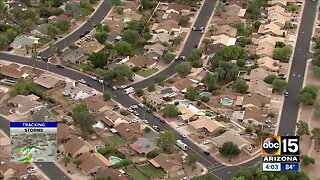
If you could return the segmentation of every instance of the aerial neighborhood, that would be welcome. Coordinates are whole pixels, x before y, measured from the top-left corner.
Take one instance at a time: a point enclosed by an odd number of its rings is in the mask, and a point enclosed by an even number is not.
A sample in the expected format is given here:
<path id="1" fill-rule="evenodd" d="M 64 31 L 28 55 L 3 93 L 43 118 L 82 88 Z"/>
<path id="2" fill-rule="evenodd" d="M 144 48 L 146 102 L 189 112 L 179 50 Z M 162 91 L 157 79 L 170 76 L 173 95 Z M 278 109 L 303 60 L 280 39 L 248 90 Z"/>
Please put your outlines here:
<path id="1" fill-rule="evenodd" d="M 270 172 L 261 172 L 262 165 L 260 161 L 262 136 L 300 136 L 301 171 L 290 175 L 291 179 L 315 179 L 320 177 L 317 167 L 320 163 L 320 105 L 317 97 L 320 73 L 320 47 L 318 2 L 306 0 L 164 0 L 67 0 L 0 0 L 0 125 L 1 156 L 0 175 L 1 179 L 110 179 L 114 180 L 175 179 L 187 180 L 220 179 L 257 179 L 272 174 L 266 179 L 288 179 L 289 175 Z M 10 162 L 10 122 L 57 122 L 57 161 L 43 164 Z M 313 13 L 315 18 L 306 20 L 306 16 L 311 18 Z"/>

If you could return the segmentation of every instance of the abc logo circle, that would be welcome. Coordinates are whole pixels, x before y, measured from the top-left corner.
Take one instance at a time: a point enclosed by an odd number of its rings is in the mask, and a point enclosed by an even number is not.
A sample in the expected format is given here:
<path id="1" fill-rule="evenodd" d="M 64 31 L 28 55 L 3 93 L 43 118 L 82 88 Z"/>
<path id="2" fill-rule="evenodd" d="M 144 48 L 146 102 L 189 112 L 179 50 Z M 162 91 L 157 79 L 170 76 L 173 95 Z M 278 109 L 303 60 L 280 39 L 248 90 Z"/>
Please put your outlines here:
<path id="1" fill-rule="evenodd" d="M 263 142 L 263 149 L 266 153 L 271 154 L 275 154 L 278 150 L 280 148 L 280 144 L 277 139 L 272 137 L 270 137 L 266 138 Z"/>

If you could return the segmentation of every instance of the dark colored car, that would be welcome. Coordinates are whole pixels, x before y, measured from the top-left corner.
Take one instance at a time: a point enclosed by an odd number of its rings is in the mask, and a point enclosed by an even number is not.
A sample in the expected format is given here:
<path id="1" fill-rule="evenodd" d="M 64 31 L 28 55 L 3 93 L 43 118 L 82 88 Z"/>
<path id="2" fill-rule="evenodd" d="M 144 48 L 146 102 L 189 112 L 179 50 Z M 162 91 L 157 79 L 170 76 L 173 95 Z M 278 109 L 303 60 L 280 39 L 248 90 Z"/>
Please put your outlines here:
<path id="1" fill-rule="evenodd" d="M 81 38 L 85 37 L 85 34 L 81 34 L 80 37 Z"/>
<path id="2" fill-rule="evenodd" d="M 9 47 L 8 46 L 7 51 L 12 51 L 13 49 L 13 47 Z"/>
<path id="3" fill-rule="evenodd" d="M 206 151 L 204 151 L 204 154 L 209 155 L 210 155 L 210 152 Z"/>
<path id="4" fill-rule="evenodd" d="M 42 60 L 46 62 L 48 62 L 49 58 L 47 57 L 42 57 Z"/>
<path id="5" fill-rule="evenodd" d="M 60 68 L 64 68 L 64 66 L 60 64 L 57 64 L 56 67 Z"/>
<path id="6" fill-rule="evenodd" d="M 88 87 L 92 87 L 92 85 L 88 83 L 87 84 Z"/>
<path id="7" fill-rule="evenodd" d="M 89 34 L 91 32 L 87 30 L 86 32 L 85 30 L 85 34 Z"/>
<path id="8" fill-rule="evenodd" d="M 165 123 L 167 122 L 163 119 L 161 117 L 160 120 L 159 118 L 160 122 Z"/>
<path id="9" fill-rule="evenodd" d="M 147 110 L 148 113 L 151 113 L 152 111 L 149 107 Z"/>

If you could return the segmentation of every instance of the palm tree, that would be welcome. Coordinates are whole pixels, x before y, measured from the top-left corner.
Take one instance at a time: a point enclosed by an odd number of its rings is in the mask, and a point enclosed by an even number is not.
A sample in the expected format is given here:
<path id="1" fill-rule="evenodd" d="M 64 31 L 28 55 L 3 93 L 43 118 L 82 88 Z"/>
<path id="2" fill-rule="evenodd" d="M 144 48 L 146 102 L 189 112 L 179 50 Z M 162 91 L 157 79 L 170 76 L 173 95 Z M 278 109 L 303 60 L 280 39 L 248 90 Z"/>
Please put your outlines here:
<path id="1" fill-rule="evenodd" d="M 63 160 L 65 164 L 65 167 L 67 167 L 67 164 L 70 162 L 71 158 L 70 156 L 65 156 L 64 155 Z"/>

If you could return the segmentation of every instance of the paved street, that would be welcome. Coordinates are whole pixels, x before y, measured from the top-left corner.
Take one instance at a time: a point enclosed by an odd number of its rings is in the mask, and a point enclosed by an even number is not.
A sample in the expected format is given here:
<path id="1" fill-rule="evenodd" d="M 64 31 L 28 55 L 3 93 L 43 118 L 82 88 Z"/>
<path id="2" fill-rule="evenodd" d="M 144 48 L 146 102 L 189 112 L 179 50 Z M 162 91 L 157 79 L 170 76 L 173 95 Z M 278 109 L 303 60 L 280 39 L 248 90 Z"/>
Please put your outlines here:
<path id="1" fill-rule="evenodd" d="M 195 27 L 203 27 L 205 28 L 210 21 L 210 17 L 214 10 L 214 8 L 217 2 L 217 0 L 206 0 L 194 24 Z M 195 45 L 198 45 L 202 35 L 200 31 L 191 31 L 185 43 L 183 50 L 182 50 L 180 55 L 183 56 L 188 57 L 188 56 L 194 48 Z M 175 72 L 175 66 L 180 63 L 182 62 L 180 61 L 176 61 L 171 64 L 165 69 L 156 75 L 172 76 Z M 132 85 L 132 87 L 138 88 L 147 87 L 148 85 L 149 84 L 154 83 L 154 77 L 156 76 L 150 76 L 149 78 L 139 82 Z"/>
<path id="2" fill-rule="evenodd" d="M 310 54 L 309 49 L 309 45 L 311 41 L 311 37 L 312 35 L 314 22 L 316 15 L 317 5 L 318 1 L 314 2 L 307 0 L 305 3 L 305 9 L 301 21 L 299 33 L 297 40 L 293 58 L 289 79 L 289 88 L 288 86 L 289 97 L 286 98 L 284 102 L 278 134 L 283 135 L 289 134 L 290 135 L 294 135 L 295 127 L 296 126 L 299 104 L 297 97 L 299 90 L 302 88 L 308 55 Z"/>

